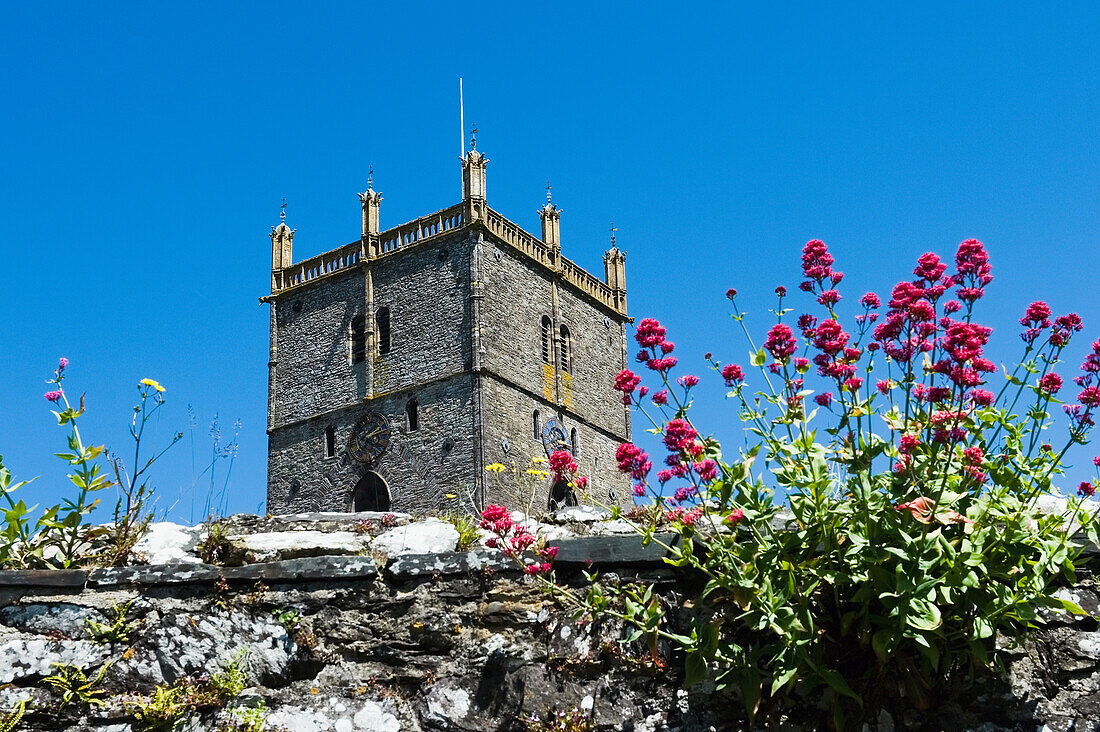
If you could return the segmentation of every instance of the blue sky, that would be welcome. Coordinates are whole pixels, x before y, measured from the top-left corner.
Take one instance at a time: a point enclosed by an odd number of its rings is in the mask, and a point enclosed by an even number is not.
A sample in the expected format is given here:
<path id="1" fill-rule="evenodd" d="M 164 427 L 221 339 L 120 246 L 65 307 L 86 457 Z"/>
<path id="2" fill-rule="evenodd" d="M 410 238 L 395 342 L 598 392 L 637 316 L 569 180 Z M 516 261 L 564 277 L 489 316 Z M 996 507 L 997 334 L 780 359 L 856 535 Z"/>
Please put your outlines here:
<path id="1" fill-rule="evenodd" d="M 219 414 L 224 436 L 242 423 L 229 510 L 256 510 L 265 495 L 267 312 L 256 300 L 269 289 L 270 228 L 286 195 L 297 260 L 351 241 L 359 235 L 359 192 L 373 164 L 384 229 L 459 200 L 457 79 L 464 76 L 466 119 L 479 125 L 479 147 L 489 155 L 489 204 L 533 232 L 548 178 L 561 207 L 565 255 L 598 273 L 612 219 L 627 259 L 630 312 L 665 321 L 683 364 L 705 375 L 696 422 L 736 445 L 739 428 L 701 354 L 745 360 L 722 293 L 737 286 L 762 335 L 774 286 L 797 287 L 799 249 L 810 237 L 826 240 L 844 273 L 847 305 L 869 288 L 884 293 L 929 249 L 949 258 L 960 240 L 977 237 L 989 246 L 996 278 L 978 312 L 996 330 L 991 355 L 1004 362 L 1019 354 L 1016 319 L 1032 299 L 1046 299 L 1057 313 L 1076 309 L 1087 323 L 1062 372 L 1071 376 L 1100 327 L 1096 290 L 1100 171 L 1097 143 L 1100 13 L 1093 4 L 920 4 L 892 10 L 887 4 L 803 5 L 532 3 L 347 3 L 246 5 L 198 2 L 172 6 L 53 3 L 10 7 L 0 30 L 0 77 L 5 109 L 0 120 L 0 217 L 6 278 L 0 293 L 0 340 L 6 355 L 0 386 L 0 454 L 17 477 L 41 476 L 27 493 L 36 502 L 56 501 L 65 484 L 62 464 L 50 455 L 65 444 L 41 395 L 58 356 L 71 358 L 69 391 L 88 393 L 87 437 L 121 450 L 138 379 L 153 376 L 169 388 L 153 443 L 186 433 L 155 474 L 164 506 L 183 519 L 206 499 L 210 420 Z M 1090 462 L 1092 447 L 1074 453 L 1079 466 Z"/>

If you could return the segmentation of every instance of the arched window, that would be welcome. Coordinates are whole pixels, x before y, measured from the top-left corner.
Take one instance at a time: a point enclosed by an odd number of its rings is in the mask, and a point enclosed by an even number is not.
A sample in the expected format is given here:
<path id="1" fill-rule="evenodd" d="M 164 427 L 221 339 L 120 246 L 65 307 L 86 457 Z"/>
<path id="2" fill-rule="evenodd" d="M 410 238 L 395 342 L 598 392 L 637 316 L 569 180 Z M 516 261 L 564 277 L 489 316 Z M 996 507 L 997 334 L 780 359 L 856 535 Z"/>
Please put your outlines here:
<path id="1" fill-rule="evenodd" d="M 547 316 L 543 316 L 542 321 L 542 358 L 544 363 L 549 364 L 553 363 L 552 357 L 553 343 L 553 332 L 551 319 Z"/>
<path id="2" fill-rule="evenodd" d="M 376 326 L 378 342 L 379 355 L 390 353 L 391 348 L 390 313 L 388 307 L 382 307 L 377 311 L 376 318 Z"/>
<path id="3" fill-rule="evenodd" d="M 540 414 L 539 410 L 535 409 L 533 413 L 533 436 L 536 441 L 541 440 L 542 434 L 541 436 L 542 428 Z"/>
<path id="4" fill-rule="evenodd" d="M 417 431 L 419 427 L 418 412 L 418 404 L 417 399 L 413 398 L 408 401 L 406 408 L 406 425 L 409 432 Z"/>
<path id="5" fill-rule="evenodd" d="M 352 363 L 359 363 L 365 361 L 366 357 L 366 345 L 365 318 L 361 315 L 354 317 L 351 326 L 351 357 Z"/>
<path id="6" fill-rule="evenodd" d="M 325 457 L 330 458 L 335 457 L 336 450 L 335 429 L 332 425 L 325 428 L 324 437 L 324 453 Z"/>
<path id="7" fill-rule="evenodd" d="M 560 328 L 559 355 L 560 353 L 560 367 L 563 372 L 571 374 L 573 369 L 573 362 L 572 345 L 570 332 L 566 325 L 562 324 Z"/>
<path id="8" fill-rule="evenodd" d="M 576 428 L 571 428 L 570 439 L 571 451 L 574 458 L 579 457 L 578 446 L 578 439 L 577 432 Z"/>

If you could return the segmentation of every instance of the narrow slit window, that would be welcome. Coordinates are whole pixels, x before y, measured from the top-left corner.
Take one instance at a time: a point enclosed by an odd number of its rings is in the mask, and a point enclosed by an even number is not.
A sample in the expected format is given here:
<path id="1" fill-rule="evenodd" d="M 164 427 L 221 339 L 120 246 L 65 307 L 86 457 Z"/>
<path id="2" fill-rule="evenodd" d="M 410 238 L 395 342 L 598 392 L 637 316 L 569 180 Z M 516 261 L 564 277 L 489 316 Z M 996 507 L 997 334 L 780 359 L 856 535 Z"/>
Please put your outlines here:
<path id="1" fill-rule="evenodd" d="M 542 321 L 542 359 L 545 364 L 552 364 L 552 324 L 551 319 L 547 316 L 543 316 Z"/>
<path id="2" fill-rule="evenodd" d="M 573 360 L 571 334 L 568 328 L 563 323 L 560 327 L 559 336 L 560 336 L 559 347 L 559 353 L 561 362 L 560 367 L 563 373 L 572 374 L 573 368 Z"/>
<path id="3" fill-rule="evenodd" d="M 324 453 L 325 457 L 330 458 L 335 457 L 336 450 L 335 429 L 333 426 L 329 426 L 325 429 L 324 436 Z"/>
<path id="4" fill-rule="evenodd" d="M 390 311 L 386 306 L 377 310 L 376 321 L 376 326 L 378 342 L 379 354 L 389 354 L 391 346 Z"/>
<path id="5" fill-rule="evenodd" d="M 578 437 L 576 427 L 571 430 L 570 436 L 571 452 L 574 457 L 579 457 L 578 446 Z"/>
<path id="6" fill-rule="evenodd" d="M 534 410 L 533 415 L 533 436 L 535 440 L 540 440 L 542 436 L 541 434 L 542 428 L 539 410 Z"/>
<path id="7" fill-rule="evenodd" d="M 366 345 L 365 318 L 361 315 L 354 318 L 351 325 L 351 357 L 352 363 L 359 363 L 365 361 L 366 357 Z"/>
<path id="8" fill-rule="evenodd" d="M 417 431 L 419 427 L 418 406 L 418 401 L 414 398 L 409 400 L 406 406 L 406 418 L 407 428 L 409 432 Z"/>

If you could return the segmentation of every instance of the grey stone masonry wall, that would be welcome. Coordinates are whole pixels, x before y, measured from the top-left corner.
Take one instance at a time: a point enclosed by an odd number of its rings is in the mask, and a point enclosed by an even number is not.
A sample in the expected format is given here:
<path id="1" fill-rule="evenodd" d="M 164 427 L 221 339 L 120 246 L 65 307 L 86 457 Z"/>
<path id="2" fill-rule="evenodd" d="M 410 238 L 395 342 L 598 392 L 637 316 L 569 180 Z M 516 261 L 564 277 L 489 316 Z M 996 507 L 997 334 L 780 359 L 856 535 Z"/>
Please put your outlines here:
<path id="1" fill-rule="evenodd" d="M 556 409 L 552 403 L 520 391 L 506 383 L 490 378 L 484 382 L 484 397 L 494 407 L 487 411 L 483 427 L 486 463 L 498 462 L 510 469 L 504 473 L 486 476 L 488 499 L 512 508 L 525 510 L 529 502 L 537 510 L 546 510 L 551 486 L 549 481 L 524 474 L 534 457 L 546 457 L 543 442 L 534 435 L 533 412 L 538 409 L 543 424 L 550 418 L 558 419 L 568 437 L 573 429 L 577 430 L 578 448 L 575 458 L 581 473 L 590 477 L 589 502 L 604 505 L 616 503 L 626 506 L 632 504 L 631 483 L 628 477 L 617 470 L 615 451 L 621 441 L 618 437 L 593 428 L 586 423 Z M 514 477 L 510 470 L 514 467 L 517 472 Z M 503 444 L 506 439 L 508 448 L 505 452 Z M 609 489 L 614 489 L 614 498 L 609 493 Z"/>
<path id="2" fill-rule="evenodd" d="M 203 564 L 194 553 L 206 530 L 158 523 L 137 548 L 159 564 L 80 570 L 0 572 L 0 716 L 25 703 L 26 712 L 16 729 L 27 732 L 68 731 L 138 732 L 153 728 L 136 719 L 158 687 L 193 688 L 239 657 L 245 688 L 221 705 L 209 704 L 184 712 L 173 729 L 207 732 L 241 729 L 242 707 L 261 717 L 268 732 L 454 732 L 518 732 L 531 729 L 526 720 L 575 710 L 592 732 L 688 732 L 748 730 L 737 682 L 720 691 L 710 682 L 684 686 L 684 657 L 662 642 L 651 652 L 643 639 L 627 642 L 628 630 L 610 618 L 578 620 L 560 595 L 554 599 L 498 552 L 481 545 L 457 550 L 458 531 L 435 518 L 410 524 L 408 515 L 326 514 L 283 517 L 236 516 L 224 521 L 234 567 Z M 1050 614 L 1021 645 L 1002 654 L 1003 672 L 979 670 L 921 710 L 900 691 L 882 696 L 890 708 L 870 709 L 855 728 L 875 732 L 934 730 L 1094 732 L 1100 728 L 1100 596 L 1086 571 L 1075 587 L 1060 590 L 1088 611 L 1089 617 Z M 613 533 L 622 522 L 596 522 L 576 508 L 532 527 L 557 547 L 556 581 L 584 591 L 582 572 L 591 561 L 605 584 L 645 583 L 668 614 L 669 632 L 686 632 L 690 579 L 662 561 L 663 548 L 632 533 Z M 833 728 L 828 709 L 807 697 L 785 717 L 759 722 L 769 729 L 807 731 Z M 58 671 L 56 664 L 69 664 L 84 671 L 99 702 L 60 704 L 61 692 L 43 680 Z M 94 643 L 89 620 L 109 627 L 119 605 L 126 606 L 126 637 Z"/>
<path id="3" fill-rule="evenodd" d="M 377 474 L 388 484 L 393 510 L 423 512 L 453 501 L 446 494 L 466 496 L 472 493 L 478 476 L 474 469 L 472 385 L 469 374 L 459 375 L 376 398 L 370 402 L 348 406 L 272 432 L 269 442 L 268 510 L 276 514 L 322 510 L 351 510 L 353 487 L 369 469 Z M 352 427 L 367 411 L 386 415 L 391 431 L 390 445 L 379 459 L 368 466 L 353 460 L 347 449 Z M 414 396 L 418 404 L 419 430 L 409 432 L 405 415 L 406 402 Z M 324 455 L 324 432 L 329 425 L 335 428 L 336 455 L 330 459 Z"/>
<path id="4" fill-rule="evenodd" d="M 276 426 L 295 422 L 363 399 L 366 395 L 365 369 L 363 364 L 351 365 L 349 336 L 353 319 L 364 311 L 364 279 L 360 270 L 354 269 L 325 280 L 323 286 L 297 288 L 278 297 L 273 306 L 276 310 L 278 357 L 276 369 Z"/>
<path id="5" fill-rule="evenodd" d="M 465 371 L 470 368 L 469 273 L 469 258 L 472 247 L 468 232 L 462 231 L 437 243 L 423 245 L 385 257 L 370 265 L 373 278 L 375 310 L 387 306 L 390 311 L 391 335 L 391 352 L 374 358 L 374 390 L 376 395 L 407 388 L 415 384 Z"/>
<path id="6" fill-rule="evenodd" d="M 630 431 L 629 412 L 621 402 L 621 393 L 613 390 L 614 376 L 625 367 L 624 357 L 625 335 L 623 323 L 602 310 L 597 309 L 567 286 L 559 287 L 559 307 L 561 321 L 568 325 L 574 345 L 573 372 L 571 379 L 571 398 L 567 398 L 570 411 L 589 423 L 607 432 L 629 439 Z"/>
<path id="7" fill-rule="evenodd" d="M 368 237 L 359 256 L 349 246 L 306 262 L 289 278 L 277 273 L 275 283 L 290 282 L 269 299 L 275 310 L 269 424 L 268 509 L 273 512 L 350 508 L 355 485 L 370 471 L 386 482 L 394 510 L 427 510 L 447 503 L 472 511 L 489 499 L 518 498 L 519 487 L 510 495 L 486 496 L 484 465 L 496 461 L 503 439 L 514 443 L 523 463 L 545 451 L 533 434 L 532 412 L 539 408 L 543 422 L 556 417 L 568 433 L 577 429 L 581 472 L 591 477 L 600 502 L 629 500 L 629 485 L 614 472 L 614 448 L 630 437 L 629 417 L 610 386 L 622 365 L 625 316 L 595 296 L 580 294 L 587 275 L 573 268 L 559 272 L 556 250 L 518 249 L 480 220 L 467 220 L 450 229 L 423 229 L 385 238 L 386 246 Z M 383 415 L 391 427 L 391 444 L 369 464 L 357 463 L 348 453 L 348 442 L 356 422 L 371 412 Z M 352 326 L 359 316 L 366 320 L 367 358 L 353 364 Z M 420 431 L 405 435 L 405 406 L 415 397 L 419 406 Z M 563 324 L 571 334 L 572 371 L 562 368 L 559 334 Z M 383 354 L 375 317 L 384 307 L 389 313 L 389 351 Z M 542 358 L 542 317 L 553 320 L 550 364 Z M 325 429 L 335 430 L 336 455 L 325 455 Z"/>

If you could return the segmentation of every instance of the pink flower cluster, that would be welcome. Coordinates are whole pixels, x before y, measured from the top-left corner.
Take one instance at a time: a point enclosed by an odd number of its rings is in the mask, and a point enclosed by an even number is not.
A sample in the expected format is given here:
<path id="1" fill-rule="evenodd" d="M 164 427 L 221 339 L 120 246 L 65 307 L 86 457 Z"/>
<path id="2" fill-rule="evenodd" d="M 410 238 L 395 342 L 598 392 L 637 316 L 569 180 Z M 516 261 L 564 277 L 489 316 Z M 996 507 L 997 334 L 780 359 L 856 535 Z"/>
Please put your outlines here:
<path id="1" fill-rule="evenodd" d="M 524 565 L 524 573 L 531 575 L 550 573 L 552 567 L 551 563 L 558 553 L 557 547 L 537 546 L 539 540 L 524 526 L 513 522 L 507 509 L 503 506 L 491 504 L 482 511 L 479 527 L 496 535 L 486 541 L 487 546 L 500 549 L 504 555 Z M 534 546 L 534 556 L 538 561 L 527 563 L 524 556 Z"/>
<path id="2" fill-rule="evenodd" d="M 637 354 L 636 359 L 639 363 L 645 363 L 648 368 L 661 373 L 665 373 L 677 364 L 677 358 L 669 355 L 674 349 L 674 343 L 665 340 L 665 329 L 656 319 L 646 318 L 639 322 L 635 334 L 635 339 L 642 348 Z M 624 404 L 629 402 L 624 395 Z"/>
<path id="3" fill-rule="evenodd" d="M 648 454 L 642 449 L 631 443 L 623 443 L 615 450 L 619 471 L 630 474 L 635 483 L 633 492 L 637 496 L 645 496 L 646 488 L 646 479 L 652 467 Z"/>
<path id="4" fill-rule="evenodd" d="M 1073 430 L 1079 434 L 1087 428 L 1094 425 L 1093 410 L 1100 405 L 1100 338 L 1091 345 L 1091 352 L 1086 357 L 1081 366 L 1082 374 L 1073 379 L 1074 383 L 1082 389 L 1077 397 L 1078 405 L 1064 405 L 1063 409 L 1070 418 Z"/>
<path id="5" fill-rule="evenodd" d="M 831 308 L 841 298 L 834 287 L 840 283 L 844 275 L 832 269 L 834 259 L 829 253 L 825 244 L 819 240 L 811 240 L 803 247 L 802 262 L 803 273 L 807 279 L 800 284 L 800 289 L 807 292 L 819 293 L 818 302 Z"/>

